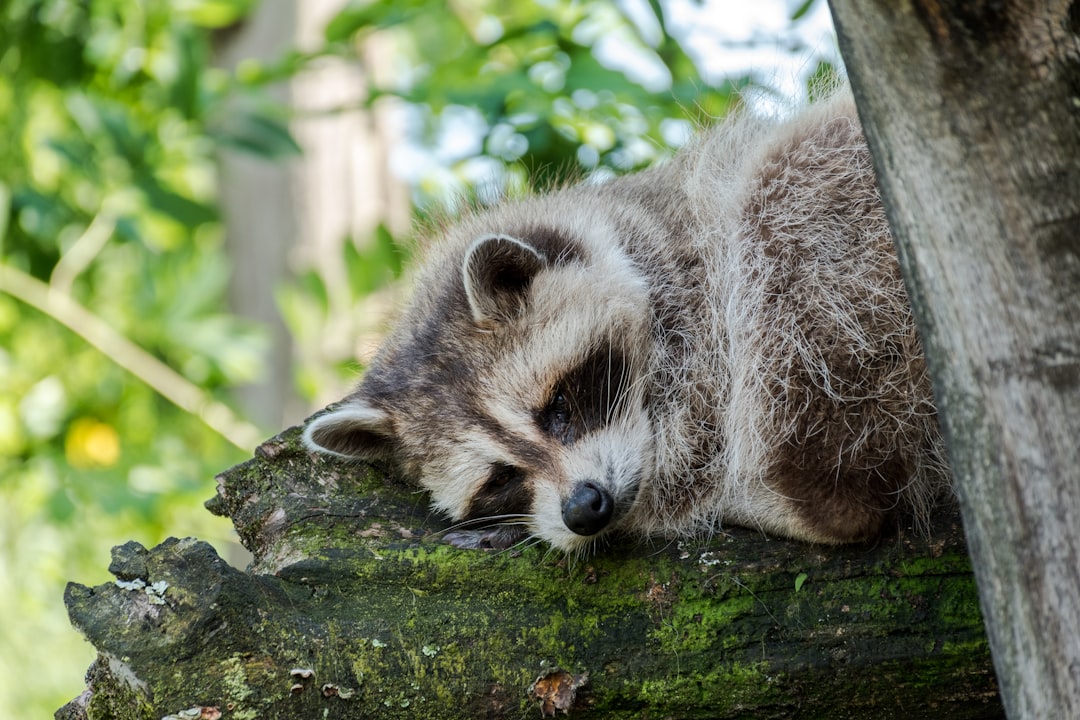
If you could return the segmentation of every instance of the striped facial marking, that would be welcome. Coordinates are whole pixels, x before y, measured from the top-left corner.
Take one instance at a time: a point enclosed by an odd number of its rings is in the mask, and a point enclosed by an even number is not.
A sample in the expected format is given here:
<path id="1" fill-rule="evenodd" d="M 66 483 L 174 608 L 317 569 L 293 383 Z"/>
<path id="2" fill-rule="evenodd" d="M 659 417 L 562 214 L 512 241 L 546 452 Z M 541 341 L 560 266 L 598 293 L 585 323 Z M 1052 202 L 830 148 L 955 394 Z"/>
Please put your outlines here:
<path id="1" fill-rule="evenodd" d="M 606 444 L 599 436 L 626 411 L 637 409 L 635 403 L 625 400 L 630 371 L 624 353 L 603 342 L 552 384 L 541 407 L 530 412 L 531 424 L 514 421 L 522 415 L 502 410 L 503 423 L 488 417 L 484 423 L 493 433 L 487 448 L 494 451 L 487 456 L 503 458 L 487 463 L 485 476 L 469 484 L 473 488 L 464 511 L 456 514 L 465 520 L 482 520 L 487 518 L 536 517 L 539 487 L 549 494 L 554 489 L 557 498 L 571 491 L 574 485 L 583 479 L 579 475 L 609 480 L 612 471 L 596 448 Z M 573 456 L 583 453 L 593 459 L 589 470 L 579 469 L 581 462 Z M 576 451 L 574 446 L 588 439 L 592 448 Z M 636 491 L 636 478 L 632 484 Z"/>
<path id="2" fill-rule="evenodd" d="M 612 419 L 626 393 L 628 377 L 626 360 L 623 354 L 607 344 L 592 352 L 576 367 L 560 379 L 553 389 L 545 405 L 534 413 L 536 424 L 544 433 L 567 446 L 573 445 L 577 440 L 606 426 Z"/>
<path id="3" fill-rule="evenodd" d="M 466 519 L 479 519 L 511 515 L 524 515 L 531 512 L 532 504 L 532 490 L 527 481 L 526 471 L 512 464 L 498 461 L 491 464 L 489 475 L 480 488 L 474 495 L 466 513 Z"/>

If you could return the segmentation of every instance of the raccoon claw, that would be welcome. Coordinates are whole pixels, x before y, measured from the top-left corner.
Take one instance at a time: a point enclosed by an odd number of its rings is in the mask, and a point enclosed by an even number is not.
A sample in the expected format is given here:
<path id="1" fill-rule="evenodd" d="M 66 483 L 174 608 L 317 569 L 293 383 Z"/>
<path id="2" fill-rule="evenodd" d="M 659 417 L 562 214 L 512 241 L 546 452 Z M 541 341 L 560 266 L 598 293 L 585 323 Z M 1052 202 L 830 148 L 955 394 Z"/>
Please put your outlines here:
<path id="1" fill-rule="evenodd" d="M 480 542 L 483 532 L 474 530 L 466 530 L 462 531 L 447 532 L 443 537 L 444 542 L 458 549 L 480 549 L 482 546 Z"/>
<path id="2" fill-rule="evenodd" d="M 445 542 L 459 549 L 505 550 L 516 544 L 524 538 L 525 534 L 521 529 L 510 527 L 500 527 L 481 530 L 460 530 L 447 533 L 443 538 Z"/>

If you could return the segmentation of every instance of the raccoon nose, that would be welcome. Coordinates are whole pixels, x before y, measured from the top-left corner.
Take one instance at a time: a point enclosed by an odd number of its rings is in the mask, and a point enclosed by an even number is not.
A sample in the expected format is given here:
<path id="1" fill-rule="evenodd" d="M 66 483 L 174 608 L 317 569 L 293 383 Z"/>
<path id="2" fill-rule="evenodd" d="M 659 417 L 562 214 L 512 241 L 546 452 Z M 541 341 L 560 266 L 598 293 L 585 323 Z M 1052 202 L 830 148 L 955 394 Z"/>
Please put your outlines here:
<path id="1" fill-rule="evenodd" d="M 604 489 L 589 481 L 585 481 L 576 485 L 570 495 L 564 502 L 562 510 L 562 517 L 567 528 L 577 534 L 587 536 L 595 534 L 607 526 L 613 516 L 614 502 L 610 494 Z"/>

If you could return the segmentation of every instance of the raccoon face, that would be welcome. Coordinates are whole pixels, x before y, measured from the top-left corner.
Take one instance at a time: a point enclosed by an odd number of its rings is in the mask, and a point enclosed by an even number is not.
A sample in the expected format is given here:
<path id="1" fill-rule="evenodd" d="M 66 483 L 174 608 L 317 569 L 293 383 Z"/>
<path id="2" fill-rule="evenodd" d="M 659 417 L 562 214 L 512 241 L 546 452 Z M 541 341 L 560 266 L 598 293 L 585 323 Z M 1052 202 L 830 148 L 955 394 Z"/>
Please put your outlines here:
<path id="1" fill-rule="evenodd" d="M 303 437 L 310 448 L 352 458 L 391 460 L 430 491 L 434 507 L 458 521 L 480 524 L 510 524 L 567 552 L 584 552 L 600 535 L 631 523 L 632 509 L 654 466 L 653 432 L 646 408 L 645 369 L 649 334 L 648 288 L 635 266 L 609 238 L 597 238 L 596 228 L 581 229 L 574 237 L 533 226 L 511 234 L 484 234 L 470 243 L 456 272 L 434 272 L 420 282 L 422 291 L 368 371 L 358 390 L 338 407 L 311 420 Z"/>

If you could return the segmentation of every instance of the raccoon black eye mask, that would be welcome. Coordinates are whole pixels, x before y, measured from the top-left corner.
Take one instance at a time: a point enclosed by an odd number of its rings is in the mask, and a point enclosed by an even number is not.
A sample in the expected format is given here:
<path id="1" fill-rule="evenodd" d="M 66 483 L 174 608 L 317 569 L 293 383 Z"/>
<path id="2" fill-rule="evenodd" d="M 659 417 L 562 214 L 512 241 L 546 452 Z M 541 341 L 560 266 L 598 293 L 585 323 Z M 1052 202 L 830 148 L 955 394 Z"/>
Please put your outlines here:
<path id="1" fill-rule="evenodd" d="M 353 393 L 309 422 L 303 438 L 311 449 L 351 458 L 388 461 L 430 491 L 433 506 L 453 519 L 495 528 L 479 536 L 454 535 L 457 544 L 504 546 L 529 535 L 568 552 L 587 552 L 609 532 L 666 537 L 707 534 L 728 523 L 753 527 L 779 536 L 832 544 L 871 540 L 896 518 L 924 520 L 935 497 L 948 487 L 948 474 L 927 372 L 853 102 L 844 91 L 780 124 L 741 115 L 703 134 L 667 164 L 599 185 L 589 184 L 502 205 L 467 216 L 427 243 L 412 300 Z"/>

